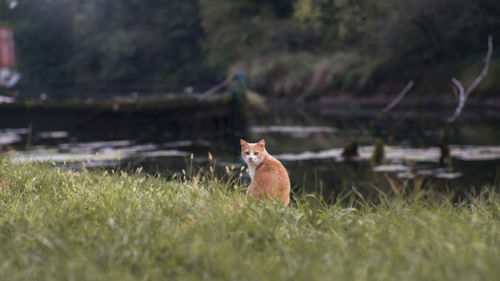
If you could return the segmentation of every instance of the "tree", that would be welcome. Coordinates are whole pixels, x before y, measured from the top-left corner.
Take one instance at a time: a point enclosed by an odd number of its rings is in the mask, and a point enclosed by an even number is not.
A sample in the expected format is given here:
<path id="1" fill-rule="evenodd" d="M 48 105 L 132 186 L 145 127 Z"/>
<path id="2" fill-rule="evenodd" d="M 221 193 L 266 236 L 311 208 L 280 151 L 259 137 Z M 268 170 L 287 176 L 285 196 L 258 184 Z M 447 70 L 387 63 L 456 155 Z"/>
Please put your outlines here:
<path id="1" fill-rule="evenodd" d="M 78 80 L 87 82 L 96 81 L 125 83 L 129 81 L 142 82 L 150 82 L 154 81 L 176 83 L 189 80 L 186 76 L 199 74 L 192 70 L 200 65 L 203 56 L 200 45 L 200 39 L 203 35 L 200 23 L 197 0 L 160 1 L 152 0 L 141 1 L 135 0 L 109 1 L 99 0 L 79 1 L 75 22 L 74 40 L 78 42 L 76 46 L 74 63 L 77 67 Z"/>
<path id="2" fill-rule="evenodd" d="M 207 35 L 207 47 L 209 51 L 208 63 L 223 69 L 227 68 L 230 64 L 242 59 L 255 57 L 259 55 L 271 53 L 288 49 L 290 45 L 286 37 L 292 33 L 293 27 L 291 24 L 290 17 L 293 11 L 290 1 L 278 0 L 270 1 L 258 0 L 260 1 L 242 0 L 201 0 L 202 25 Z"/>
<path id="3" fill-rule="evenodd" d="M 16 9 L 12 11 L 11 21 L 14 31 L 18 56 L 18 66 L 24 77 L 23 82 L 30 84 L 59 85 L 72 82 L 73 78 L 73 67 L 71 64 L 71 60 L 73 52 L 72 31 L 73 9 L 70 0 L 20 0 Z"/>

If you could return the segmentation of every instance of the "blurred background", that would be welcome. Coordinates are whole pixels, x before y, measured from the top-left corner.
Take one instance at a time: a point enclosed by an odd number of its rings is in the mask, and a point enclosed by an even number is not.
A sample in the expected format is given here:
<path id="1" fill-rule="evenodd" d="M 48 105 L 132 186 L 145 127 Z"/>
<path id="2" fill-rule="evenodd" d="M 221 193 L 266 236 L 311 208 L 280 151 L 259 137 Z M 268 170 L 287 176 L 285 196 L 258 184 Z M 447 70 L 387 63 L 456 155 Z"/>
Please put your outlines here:
<path id="1" fill-rule="evenodd" d="M 0 0 L 0 145 L 3 156 L 18 161 L 44 161 L 75 166 L 129 169 L 143 167 L 151 173 L 178 173 L 189 164 L 191 152 L 195 166 L 205 167 L 214 161 L 222 173 L 240 169 L 239 138 L 254 141 L 265 138 L 268 151 L 282 160 L 289 171 L 295 190 L 314 190 L 331 194 L 356 188 L 369 195 L 382 185 L 391 189 L 425 187 L 438 193 L 451 191 L 460 194 L 497 186 L 500 178 L 500 59 L 493 47 L 500 36 L 500 6 L 496 0 L 396 0 L 392 1 L 344 0 L 168 0 Z M 462 94 L 452 76 L 465 88 Z M 470 87 L 470 98 L 460 99 Z M 449 119 L 458 111 L 456 120 Z"/>

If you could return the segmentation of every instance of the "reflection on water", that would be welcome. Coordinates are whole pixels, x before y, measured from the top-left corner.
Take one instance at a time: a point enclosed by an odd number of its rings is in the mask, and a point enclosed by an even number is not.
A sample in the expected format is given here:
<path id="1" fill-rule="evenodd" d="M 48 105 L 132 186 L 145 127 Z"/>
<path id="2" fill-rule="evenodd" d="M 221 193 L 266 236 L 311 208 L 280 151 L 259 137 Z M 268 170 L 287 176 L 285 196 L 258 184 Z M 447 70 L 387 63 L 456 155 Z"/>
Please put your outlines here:
<path id="1" fill-rule="evenodd" d="M 18 143 L 22 140 L 21 136 L 28 133 L 28 129 L 26 128 L 14 128 L 16 129 L 10 128 L 6 128 L 8 129 L 0 129 L 0 145 L 11 144 Z"/>
<path id="2" fill-rule="evenodd" d="M 52 131 L 48 132 L 42 132 L 40 133 L 40 137 L 46 139 L 50 139 L 67 138 L 69 135 L 69 133 L 65 131 Z"/>
<path id="3" fill-rule="evenodd" d="M 63 130 L 51 131 L 39 131 L 26 128 L 10 128 L 0 129 L 0 146 L 13 161 L 67 162 L 77 168 L 84 163 L 86 167 L 119 167 L 132 168 L 140 166 L 152 172 L 179 171 L 185 167 L 191 152 L 195 155 L 195 164 L 199 166 L 208 165 L 208 151 L 214 155 L 216 165 L 220 167 L 229 166 L 241 167 L 242 162 L 239 158 L 239 137 L 253 142 L 265 138 L 267 150 L 283 162 L 289 171 L 293 183 L 297 188 L 320 189 L 328 193 L 348 190 L 354 187 L 366 193 L 382 186 L 388 186 L 388 176 L 402 184 L 408 184 L 411 180 L 420 179 L 428 186 L 439 190 L 480 188 L 485 185 L 495 184 L 500 166 L 500 130 L 496 117 L 480 120 L 469 117 L 450 133 L 451 143 L 452 167 L 439 167 L 440 151 L 438 147 L 441 123 L 432 115 L 414 115 L 409 111 L 390 116 L 383 123 L 373 127 L 368 126 L 374 113 L 360 113 L 355 111 L 339 112 L 330 110 L 277 108 L 266 114 L 252 114 L 247 135 L 208 137 L 176 138 L 176 133 L 166 128 L 164 134 L 147 136 L 147 132 L 140 132 L 141 138 L 135 138 L 138 132 L 128 132 L 130 139 L 109 138 L 115 129 L 123 136 L 125 128 L 110 128 L 106 140 L 97 135 L 86 135 L 83 142 L 79 136 L 83 133 Z M 385 163 L 375 166 L 369 165 L 373 149 L 374 135 L 382 138 L 390 145 L 385 145 Z M 359 144 L 359 157 L 346 161 L 342 158 L 342 147 L 355 137 Z M 29 151 L 24 150 L 29 145 Z"/>
<path id="4" fill-rule="evenodd" d="M 385 157 L 389 162 L 398 163 L 402 161 L 427 162 L 438 163 L 440 156 L 440 147 L 416 148 L 412 148 L 392 146 L 384 146 Z M 465 161 L 478 161 L 495 160 L 500 159 L 500 146 L 472 146 L 451 146 L 451 154 L 453 158 Z M 339 162 L 344 161 L 342 154 L 343 148 L 334 148 L 315 152 L 308 151 L 296 154 L 281 154 L 275 156 L 281 160 L 292 161 L 332 158 Z M 374 147 L 372 146 L 359 147 L 359 156 L 351 160 L 369 160 L 372 154 Z M 394 167 L 394 165 L 385 165 L 383 166 Z"/>

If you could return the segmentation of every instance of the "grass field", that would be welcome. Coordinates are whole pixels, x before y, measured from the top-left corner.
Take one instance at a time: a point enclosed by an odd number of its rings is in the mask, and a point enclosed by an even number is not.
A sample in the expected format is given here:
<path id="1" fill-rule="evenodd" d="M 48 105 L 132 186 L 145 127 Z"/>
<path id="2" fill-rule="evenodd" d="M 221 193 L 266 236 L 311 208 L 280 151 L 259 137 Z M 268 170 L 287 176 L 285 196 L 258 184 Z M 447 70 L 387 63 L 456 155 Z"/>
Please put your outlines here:
<path id="1" fill-rule="evenodd" d="M 0 159 L 0 280 L 468 280 L 498 280 L 500 273 L 500 197 L 490 192 L 461 204 L 427 202 L 419 197 L 405 198 L 383 195 L 379 204 L 361 203 L 355 197 L 327 206 L 316 196 L 302 195 L 289 207 L 246 199 L 242 188 L 235 180 L 209 177 L 191 180 L 167 179 L 141 173 L 72 171 L 63 167 L 38 164 L 14 164 Z"/>

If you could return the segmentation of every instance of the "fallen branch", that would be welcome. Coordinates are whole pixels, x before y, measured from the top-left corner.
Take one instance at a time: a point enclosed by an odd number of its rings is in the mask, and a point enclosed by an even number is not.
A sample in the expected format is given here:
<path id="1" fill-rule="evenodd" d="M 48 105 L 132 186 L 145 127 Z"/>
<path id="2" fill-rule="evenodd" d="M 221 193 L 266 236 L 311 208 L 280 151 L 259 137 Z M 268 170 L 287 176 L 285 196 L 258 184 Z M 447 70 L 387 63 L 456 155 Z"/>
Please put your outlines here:
<path id="1" fill-rule="evenodd" d="M 228 79 L 226 79 L 206 91 L 200 94 L 199 94 L 198 98 L 199 100 L 203 100 L 207 98 L 213 94 L 220 90 L 228 85 L 230 80 Z"/>
<path id="2" fill-rule="evenodd" d="M 456 121 L 465 106 L 467 100 L 469 96 L 472 92 L 484 78 L 487 74 L 489 67 L 493 50 L 493 39 L 491 35 L 489 35 L 488 40 L 488 49 L 487 54 L 485 58 L 485 64 L 480 74 L 472 83 L 469 87 L 465 90 L 462 84 L 459 80 L 454 77 L 452 78 L 452 82 L 455 87 L 454 89 L 454 93 L 458 92 L 458 104 L 453 115 L 447 120 L 448 123 L 452 123 Z"/>

